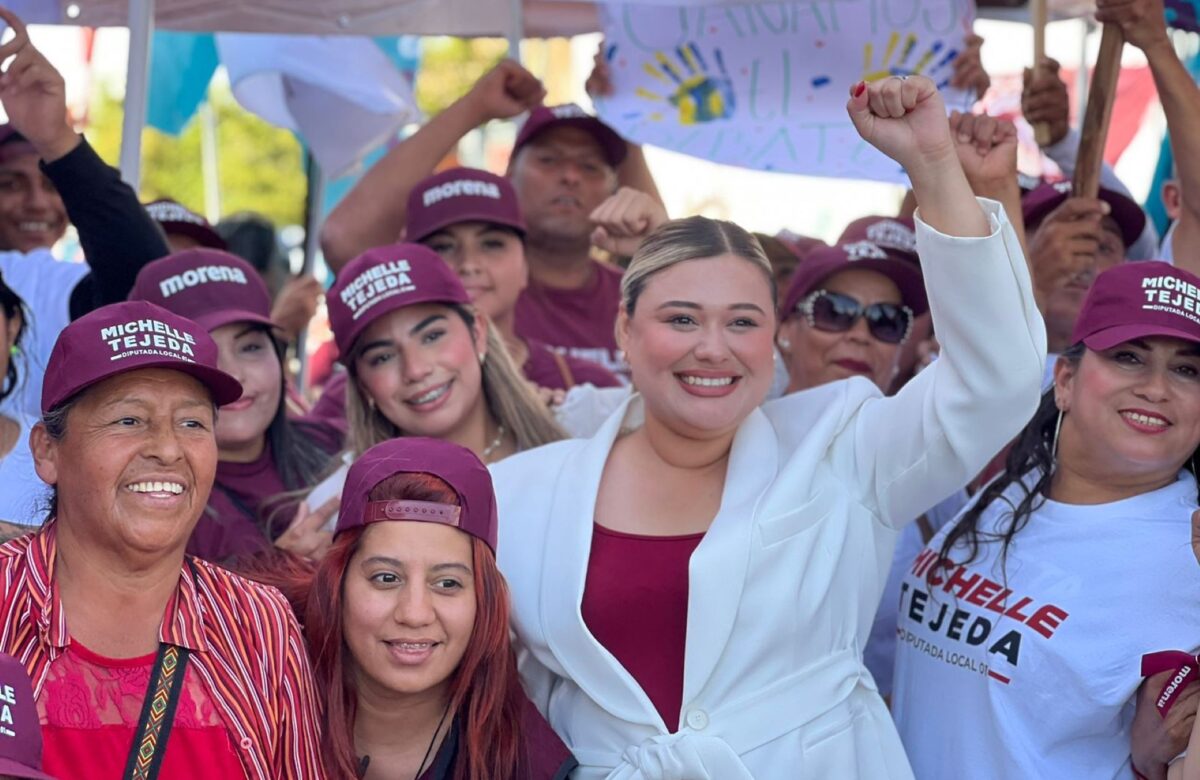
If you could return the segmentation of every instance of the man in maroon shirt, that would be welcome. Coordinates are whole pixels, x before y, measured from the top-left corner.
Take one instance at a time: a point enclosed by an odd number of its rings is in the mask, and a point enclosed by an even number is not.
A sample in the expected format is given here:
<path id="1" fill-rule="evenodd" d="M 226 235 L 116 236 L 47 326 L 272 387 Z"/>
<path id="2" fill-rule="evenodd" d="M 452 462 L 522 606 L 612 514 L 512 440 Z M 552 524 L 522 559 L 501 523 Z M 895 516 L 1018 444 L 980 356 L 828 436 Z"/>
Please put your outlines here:
<path id="1" fill-rule="evenodd" d="M 322 230 L 322 245 L 327 262 L 335 271 L 369 248 L 396 242 L 407 224 L 407 196 L 417 183 L 426 178 L 468 132 L 493 119 L 506 119 L 530 111 L 516 141 L 507 173 L 514 186 L 528 230 L 525 251 L 531 280 L 517 307 L 517 335 L 553 346 L 572 356 L 599 362 L 611 370 L 623 368 L 613 332 L 619 300 L 620 268 L 592 257 L 592 244 L 612 252 L 627 248 L 620 238 L 642 232 L 644 225 L 625 225 L 649 219 L 655 224 L 667 218 L 640 148 L 623 140 L 612 128 L 573 105 L 541 107 L 545 92 L 540 82 L 517 63 L 506 59 L 478 81 L 470 91 L 381 159 L 331 213 Z"/>

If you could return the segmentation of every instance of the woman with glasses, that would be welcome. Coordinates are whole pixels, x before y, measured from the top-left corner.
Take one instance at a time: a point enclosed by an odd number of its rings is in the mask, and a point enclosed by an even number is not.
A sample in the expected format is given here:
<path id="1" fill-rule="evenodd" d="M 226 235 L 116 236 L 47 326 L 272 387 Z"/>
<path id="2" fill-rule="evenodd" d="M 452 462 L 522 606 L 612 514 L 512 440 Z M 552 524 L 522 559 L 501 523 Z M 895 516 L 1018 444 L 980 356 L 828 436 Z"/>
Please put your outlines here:
<path id="1" fill-rule="evenodd" d="M 970 478 L 1018 429 L 1035 408 L 1046 345 L 1020 246 L 999 204 L 974 198 L 956 156 L 942 99 L 929 79 L 909 76 L 856 85 L 847 109 L 861 136 L 907 170 L 919 203 L 916 231 L 944 352 L 941 359 L 893 398 L 867 380 L 832 382 L 764 404 L 773 376 L 777 299 L 771 267 L 756 239 L 731 223 L 697 217 L 665 223 L 641 242 L 624 277 L 617 333 L 637 390 L 591 438 L 564 441 L 515 455 L 492 467 L 499 505 L 500 565 L 511 587 L 516 638 L 526 690 L 581 764 L 573 778 L 622 780 L 830 778 L 884 780 L 912 777 L 894 726 L 860 655 L 878 603 L 898 529 Z"/>
<path id="2" fill-rule="evenodd" d="M 890 256 L 874 243 L 863 241 L 832 247 L 818 248 L 796 270 L 781 308 L 777 344 L 787 367 L 790 379 L 785 393 L 792 393 L 853 376 L 864 376 L 885 392 L 897 372 L 900 350 L 910 333 L 914 318 L 929 309 L 919 266 Z"/>

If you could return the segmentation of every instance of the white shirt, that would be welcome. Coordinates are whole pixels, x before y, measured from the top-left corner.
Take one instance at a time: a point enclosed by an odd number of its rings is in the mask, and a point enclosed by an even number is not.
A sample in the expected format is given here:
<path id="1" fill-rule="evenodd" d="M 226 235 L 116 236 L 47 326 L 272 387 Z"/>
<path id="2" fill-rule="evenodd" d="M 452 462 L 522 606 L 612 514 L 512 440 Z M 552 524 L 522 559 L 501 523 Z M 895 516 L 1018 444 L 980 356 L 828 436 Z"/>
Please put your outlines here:
<path id="1" fill-rule="evenodd" d="M 50 494 L 50 489 L 36 474 L 32 455 L 28 443 L 29 432 L 35 422 L 32 418 L 16 419 L 21 428 L 17 443 L 12 451 L 0 457 L 0 521 L 26 525 L 40 525 L 44 518 L 42 505 Z"/>
<path id="2" fill-rule="evenodd" d="M 16 364 L 20 383 L 16 391 L 0 404 L 0 408 L 12 416 L 24 415 L 40 417 L 42 382 L 50 354 L 59 334 L 70 321 L 70 298 L 75 288 L 91 269 L 85 264 L 56 260 L 49 249 L 41 248 L 28 253 L 0 252 L 0 271 L 6 284 L 22 299 L 29 318 L 20 345 Z"/>
<path id="3" fill-rule="evenodd" d="M 1196 480 L 1183 471 L 1175 483 L 1153 492 L 1105 505 L 1069 505 L 1045 500 L 1015 537 L 1002 571 L 997 543 L 982 544 L 979 557 L 964 569 L 952 569 L 932 588 L 925 578 L 945 535 L 938 534 L 914 564 L 903 582 L 893 712 L 917 779 L 994 780 L 1044 778 L 1103 780 L 1130 777 L 1130 728 L 1142 654 L 1163 650 L 1193 650 L 1200 645 L 1200 571 L 1190 545 L 1190 518 L 1197 501 Z M 994 532 L 1010 512 L 1008 504 L 998 499 L 984 511 L 979 528 Z M 1021 489 L 1014 484 L 1004 496 L 1015 504 Z"/>
<path id="4" fill-rule="evenodd" d="M 777 779 L 902 780 L 912 777 L 893 723 L 862 661 L 862 648 L 879 602 L 898 529 L 967 482 L 1015 434 L 1037 405 L 1046 339 L 1021 248 L 998 203 L 981 200 L 994 232 L 986 238 L 957 238 L 939 234 L 916 217 L 918 244 L 943 356 L 893 397 L 884 398 L 873 382 L 858 376 L 766 402 L 741 422 L 732 444 L 720 508 L 690 560 L 683 694 L 678 730 L 672 734 L 639 684 L 588 631 L 581 614 L 597 494 L 606 462 L 622 426 L 637 422 L 641 398 L 635 395 L 613 413 L 593 438 L 562 441 L 513 456 L 492 466 L 499 510 L 499 563 L 510 587 L 519 666 L 527 693 L 580 762 L 575 780 L 772 780 Z"/>

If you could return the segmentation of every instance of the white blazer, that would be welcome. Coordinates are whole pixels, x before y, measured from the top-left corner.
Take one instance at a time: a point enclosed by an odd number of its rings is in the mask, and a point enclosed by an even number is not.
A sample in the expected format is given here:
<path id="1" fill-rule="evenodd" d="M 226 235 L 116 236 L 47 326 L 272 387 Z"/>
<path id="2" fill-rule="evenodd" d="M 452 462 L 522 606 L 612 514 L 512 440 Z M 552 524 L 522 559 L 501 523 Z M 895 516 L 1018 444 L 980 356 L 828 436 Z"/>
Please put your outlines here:
<path id="1" fill-rule="evenodd" d="M 890 717 L 861 658 L 890 564 L 897 529 L 968 482 L 1028 421 L 1038 402 L 1047 342 L 1021 247 L 999 204 L 981 199 L 994 231 L 987 239 L 954 238 L 940 234 L 917 219 L 918 244 L 942 357 L 890 399 L 863 377 L 837 382 L 767 403 L 749 415 L 734 438 L 721 507 L 690 561 L 683 701 L 679 731 L 672 734 L 634 679 L 588 631 L 580 612 L 597 494 L 605 462 L 624 422 L 640 422 L 640 396 L 625 401 L 593 438 L 560 442 L 510 457 L 492 468 L 499 504 L 499 564 L 511 588 L 514 624 L 522 677 L 530 696 L 580 762 L 575 778 L 623 780 L 911 779 L 912 774 Z"/>

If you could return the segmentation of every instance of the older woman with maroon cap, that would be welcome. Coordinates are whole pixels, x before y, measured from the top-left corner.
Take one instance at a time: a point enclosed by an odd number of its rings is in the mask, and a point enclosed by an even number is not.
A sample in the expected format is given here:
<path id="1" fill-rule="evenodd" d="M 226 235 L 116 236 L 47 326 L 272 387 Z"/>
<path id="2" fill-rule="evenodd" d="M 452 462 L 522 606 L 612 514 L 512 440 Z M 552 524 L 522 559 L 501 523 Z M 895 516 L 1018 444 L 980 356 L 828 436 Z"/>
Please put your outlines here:
<path id="1" fill-rule="evenodd" d="M 200 248 L 178 252 L 147 265 L 139 274 L 130 298 L 152 302 L 189 319 L 206 329 L 218 346 L 220 367 L 239 381 L 245 390 L 239 400 L 221 408 L 215 431 L 219 457 L 216 480 L 206 509 L 189 544 L 189 553 L 223 564 L 271 547 L 272 543 L 302 555 L 317 555 L 329 544 L 329 534 L 320 530 L 335 510 L 335 501 L 320 507 L 302 504 L 297 497 L 324 477 L 341 448 L 345 429 L 326 419 L 288 417 L 283 346 L 271 317 L 271 302 L 265 284 L 252 266 L 237 256 L 213 249 Z"/>
<path id="2" fill-rule="evenodd" d="M 1004 470 L 917 558 L 903 581 L 893 711 L 917 777 L 975 778 L 1016 777 L 1111 778 L 1130 776 L 1130 768 L 1157 779 L 1182 745 L 1155 738 L 1196 713 L 1197 687 L 1169 707 L 1155 706 L 1174 669 L 1142 685 L 1144 653 L 1200 647 L 1200 609 L 1191 595 L 1200 592 L 1200 574 L 1188 543 L 1197 497 L 1196 455 L 1200 442 L 1200 278 L 1159 261 L 1117 264 L 1095 278 L 1067 348 L 1057 359 L 1052 386 L 1007 456 Z"/>
<path id="3" fill-rule="evenodd" d="M 161 775 L 173 778 L 319 778 L 315 693 L 300 631 L 283 595 L 185 554 L 187 543 L 209 497 L 217 462 L 216 409 L 237 400 L 243 388 L 218 367 L 218 347 L 200 326 L 146 301 L 106 306 L 73 322 L 62 332 L 51 355 L 43 387 L 43 418 L 30 435 L 38 475 L 53 488 L 53 513 L 40 530 L 0 547 L 0 649 L 18 658 L 32 676 L 44 741 L 44 767 L 48 773 L 84 780 Z"/>
<path id="4" fill-rule="evenodd" d="M 567 390 L 580 383 L 609 388 L 621 384 L 614 374 L 596 363 L 564 354 L 537 340 L 518 336 L 515 329 L 515 312 L 519 296 L 528 284 L 529 276 L 524 247 L 526 227 L 511 183 L 507 179 L 479 170 L 457 168 L 434 175 L 417 184 L 408 197 L 406 239 L 432 248 L 457 271 L 477 311 L 486 316 L 527 378 L 539 387 Z"/>
<path id="5" fill-rule="evenodd" d="M 496 565 L 497 514 L 490 476 L 479 458 L 465 448 L 443 440 L 416 437 L 385 442 L 366 451 L 350 468 L 342 497 L 334 545 L 321 563 L 266 574 L 265 580 L 281 583 L 303 621 L 324 706 L 323 767 L 329 778 L 452 780 L 548 780 L 565 777 L 577 763 L 523 694 L 510 641 L 508 589 Z"/>

